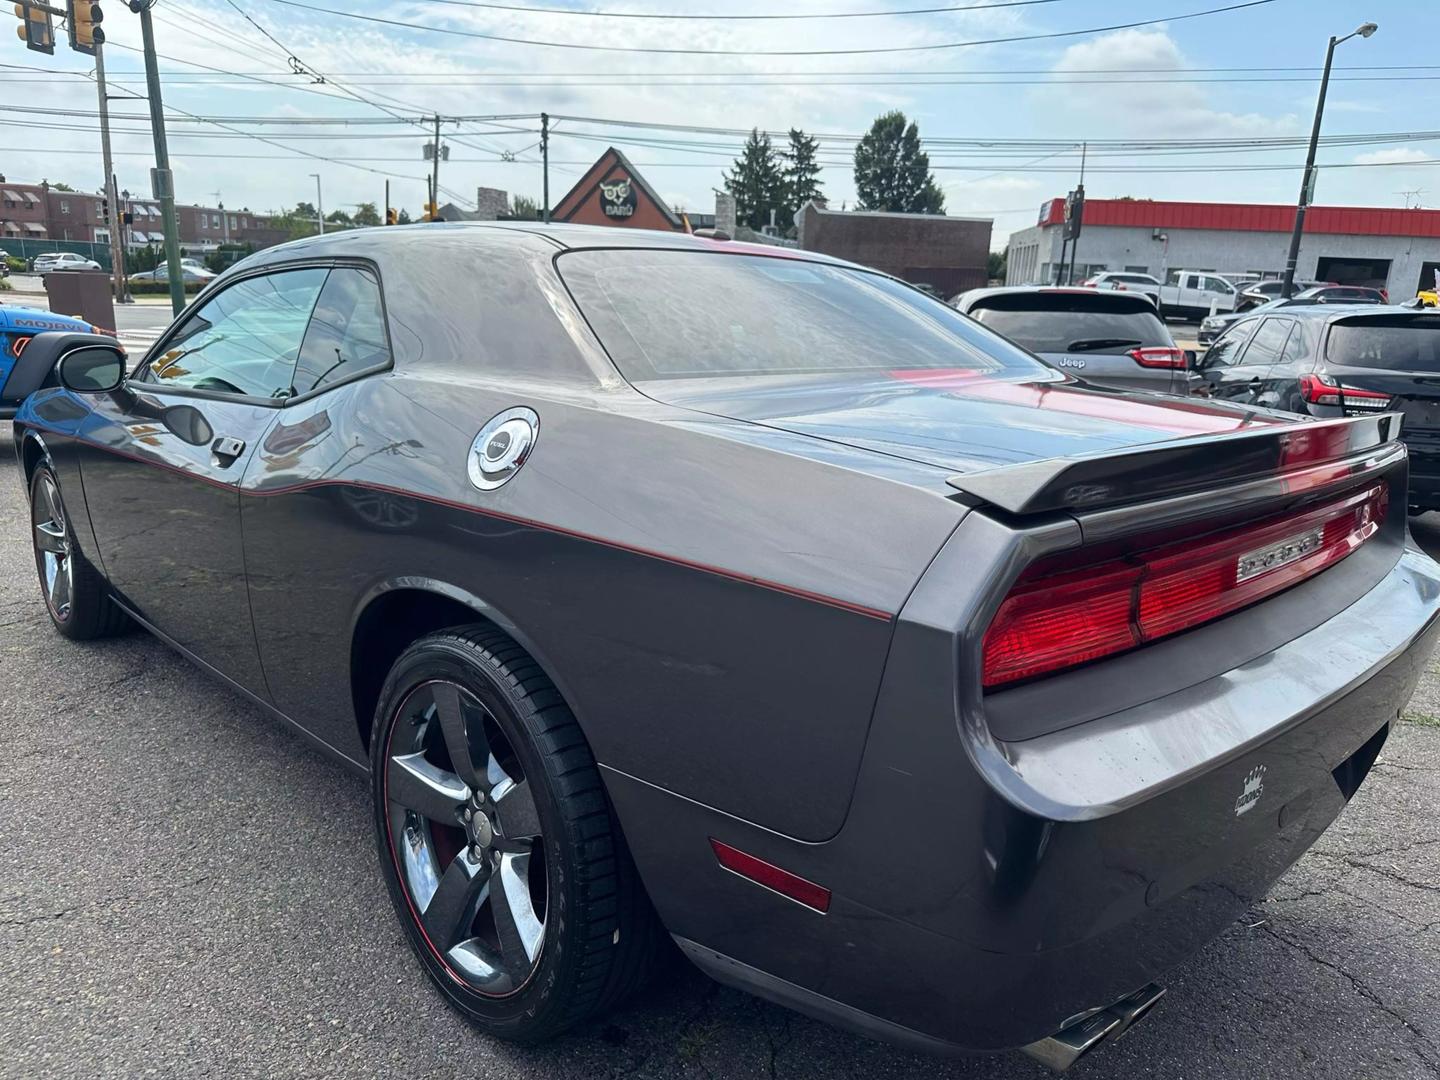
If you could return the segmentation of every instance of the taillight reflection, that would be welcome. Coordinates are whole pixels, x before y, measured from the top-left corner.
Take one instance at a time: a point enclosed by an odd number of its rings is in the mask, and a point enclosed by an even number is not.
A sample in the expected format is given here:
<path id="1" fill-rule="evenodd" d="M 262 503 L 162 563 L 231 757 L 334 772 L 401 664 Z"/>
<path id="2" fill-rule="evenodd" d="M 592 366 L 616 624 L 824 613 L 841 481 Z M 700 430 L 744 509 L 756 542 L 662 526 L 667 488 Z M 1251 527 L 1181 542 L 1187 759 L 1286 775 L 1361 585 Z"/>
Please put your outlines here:
<path id="1" fill-rule="evenodd" d="M 1111 656 L 1209 622 L 1268 597 L 1317 574 L 1348 555 L 1377 532 L 1388 502 L 1388 486 L 1381 484 L 1305 514 L 1243 526 L 1203 537 L 1174 542 L 1106 561 L 1086 563 L 1084 553 L 1069 553 L 1036 562 L 1024 572 L 997 612 L 985 636 L 983 648 L 983 684 L 988 689 Z"/>

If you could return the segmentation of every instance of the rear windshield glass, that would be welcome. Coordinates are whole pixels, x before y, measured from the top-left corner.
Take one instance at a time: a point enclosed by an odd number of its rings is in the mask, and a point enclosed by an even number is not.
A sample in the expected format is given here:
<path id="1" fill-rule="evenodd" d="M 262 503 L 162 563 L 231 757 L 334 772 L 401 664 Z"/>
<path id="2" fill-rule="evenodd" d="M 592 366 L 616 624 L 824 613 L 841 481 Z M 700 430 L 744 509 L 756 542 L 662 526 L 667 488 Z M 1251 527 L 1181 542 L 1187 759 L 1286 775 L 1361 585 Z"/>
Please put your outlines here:
<path id="1" fill-rule="evenodd" d="M 1002 298 L 1006 306 L 981 306 L 970 311 L 972 317 L 1033 352 L 1042 353 L 1079 352 L 1121 354 L 1138 346 L 1172 347 L 1173 341 L 1153 308 L 1129 311 L 1101 310 L 1087 297 L 1033 295 Z"/>
<path id="2" fill-rule="evenodd" d="M 794 259 L 688 251 L 637 250 L 569 251 L 557 261 L 563 278 L 604 347 L 624 375 L 633 381 L 710 376 L 772 375 L 916 369 L 957 369 L 1016 379 L 1050 378 L 1055 374 L 1039 362 L 978 327 L 944 303 L 877 274 Z"/>
<path id="3" fill-rule="evenodd" d="M 1327 362 L 1341 366 L 1434 373 L 1440 373 L 1440 318 L 1413 318 L 1405 321 L 1379 320 L 1358 320 L 1352 323 L 1337 323 L 1331 327 L 1326 348 Z"/>

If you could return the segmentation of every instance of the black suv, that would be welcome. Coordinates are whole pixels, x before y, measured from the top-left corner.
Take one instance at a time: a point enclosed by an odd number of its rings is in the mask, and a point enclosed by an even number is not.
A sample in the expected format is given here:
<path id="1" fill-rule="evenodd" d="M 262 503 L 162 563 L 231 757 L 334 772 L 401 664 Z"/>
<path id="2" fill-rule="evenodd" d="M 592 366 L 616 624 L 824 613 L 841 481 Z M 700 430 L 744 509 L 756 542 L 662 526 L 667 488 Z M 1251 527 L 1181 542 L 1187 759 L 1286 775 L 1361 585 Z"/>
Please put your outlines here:
<path id="1" fill-rule="evenodd" d="M 1347 416 L 1392 411 L 1404 414 L 1402 436 L 1410 452 L 1410 505 L 1413 510 L 1440 509 L 1440 312 L 1383 307 L 1326 305 L 1269 308 L 1231 324 L 1201 358 L 1190 376 L 1192 393 L 1320 417 Z"/>

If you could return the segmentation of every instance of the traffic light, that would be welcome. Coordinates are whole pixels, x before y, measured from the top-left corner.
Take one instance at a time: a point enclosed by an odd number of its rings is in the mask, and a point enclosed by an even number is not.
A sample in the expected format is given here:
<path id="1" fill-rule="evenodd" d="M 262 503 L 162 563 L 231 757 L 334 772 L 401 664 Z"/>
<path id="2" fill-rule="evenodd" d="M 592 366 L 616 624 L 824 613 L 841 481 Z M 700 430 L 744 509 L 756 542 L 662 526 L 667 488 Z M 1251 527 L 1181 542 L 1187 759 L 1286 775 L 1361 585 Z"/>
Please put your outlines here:
<path id="1" fill-rule="evenodd" d="M 398 209 L 391 207 L 387 207 L 385 225 L 398 225 Z"/>
<path id="2" fill-rule="evenodd" d="M 425 204 L 425 221 L 440 221 L 437 202 L 432 201 Z"/>
<path id="3" fill-rule="evenodd" d="M 28 49 L 49 54 L 54 54 L 53 20 L 49 11 L 40 6 L 29 3 L 15 3 L 14 12 L 23 22 L 17 29 L 17 34 L 26 44 Z"/>
<path id="4" fill-rule="evenodd" d="M 94 55 L 96 46 L 105 43 L 105 32 L 97 25 L 104 19 L 100 4 L 81 0 L 66 0 L 70 45 L 73 50 L 90 55 Z"/>

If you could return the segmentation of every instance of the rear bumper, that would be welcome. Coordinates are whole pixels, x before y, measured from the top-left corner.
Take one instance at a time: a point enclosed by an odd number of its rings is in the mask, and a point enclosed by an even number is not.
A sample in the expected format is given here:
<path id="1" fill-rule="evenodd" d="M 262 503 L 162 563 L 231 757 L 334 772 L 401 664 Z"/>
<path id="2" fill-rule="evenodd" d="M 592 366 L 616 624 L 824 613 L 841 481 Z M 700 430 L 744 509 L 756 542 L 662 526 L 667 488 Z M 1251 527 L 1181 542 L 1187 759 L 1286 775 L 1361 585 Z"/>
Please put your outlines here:
<path id="1" fill-rule="evenodd" d="M 974 552 L 947 569 L 943 552 L 900 619 L 862 770 L 844 829 L 827 843 L 799 844 L 609 770 L 606 779 L 645 880 L 667 926 L 692 958 L 716 978 L 862 1033 L 931 1051 L 998 1050 L 1024 1046 L 1154 980 L 1228 926 L 1314 842 L 1352 796 L 1419 677 L 1440 632 L 1440 568 L 1419 551 L 1407 550 L 1364 596 L 1334 617 L 1250 663 L 1121 713 L 1019 743 L 997 744 L 971 728 L 956 739 L 954 694 L 934 678 L 955 655 L 956 581 L 973 574 Z M 705 842 L 711 835 L 833 890 L 829 912 L 823 916 L 717 868 Z"/>

